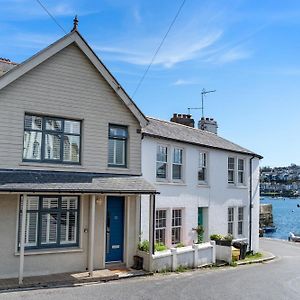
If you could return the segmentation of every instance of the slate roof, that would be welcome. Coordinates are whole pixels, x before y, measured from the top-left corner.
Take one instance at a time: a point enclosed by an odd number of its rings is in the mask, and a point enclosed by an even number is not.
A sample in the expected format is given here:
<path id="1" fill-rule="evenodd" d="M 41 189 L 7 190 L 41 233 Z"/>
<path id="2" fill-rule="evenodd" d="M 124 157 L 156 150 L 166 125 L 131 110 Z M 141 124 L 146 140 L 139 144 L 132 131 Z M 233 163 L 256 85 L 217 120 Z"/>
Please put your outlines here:
<path id="1" fill-rule="evenodd" d="M 0 191 L 5 192 L 60 192 L 73 193 L 100 193 L 123 194 L 150 194 L 157 193 L 153 186 L 140 176 L 124 175 L 119 175 L 99 173 L 73 172 L 47 171 L 23 170 L 0 170 Z"/>
<path id="2" fill-rule="evenodd" d="M 180 142 L 192 144 L 211 148 L 225 150 L 238 153 L 252 155 L 259 158 L 263 158 L 262 156 L 251 151 L 238 145 L 223 138 L 213 133 L 195 128 L 189 127 L 185 125 L 180 124 L 157 119 L 151 117 L 147 117 L 149 121 L 148 125 L 144 127 L 142 131 L 144 135 L 160 138 L 178 141 Z"/>

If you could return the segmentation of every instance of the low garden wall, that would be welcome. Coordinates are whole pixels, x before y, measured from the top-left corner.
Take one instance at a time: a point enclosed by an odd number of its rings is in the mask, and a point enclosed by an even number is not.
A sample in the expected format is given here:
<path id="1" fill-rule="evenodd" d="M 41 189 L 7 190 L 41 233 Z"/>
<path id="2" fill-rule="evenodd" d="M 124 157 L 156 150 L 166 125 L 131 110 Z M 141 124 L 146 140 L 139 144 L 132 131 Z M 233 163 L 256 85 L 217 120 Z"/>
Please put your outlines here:
<path id="1" fill-rule="evenodd" d="M 157 252 L 150 256 L 150 254 L 139 250 L 137 251 L 137 255 L 143 258 L 143 268 L 148 271 L 157 271 L 170 270 L 175 271 L 179 267 L 184 267 L 195 268 L 207 265 L 214 264 L 216 260 L 216 246 L 214 241 L 200 244 L 194 244 L 191 246 L 182 247 L 178 248 L 173 248 L 163 251 Z"/>

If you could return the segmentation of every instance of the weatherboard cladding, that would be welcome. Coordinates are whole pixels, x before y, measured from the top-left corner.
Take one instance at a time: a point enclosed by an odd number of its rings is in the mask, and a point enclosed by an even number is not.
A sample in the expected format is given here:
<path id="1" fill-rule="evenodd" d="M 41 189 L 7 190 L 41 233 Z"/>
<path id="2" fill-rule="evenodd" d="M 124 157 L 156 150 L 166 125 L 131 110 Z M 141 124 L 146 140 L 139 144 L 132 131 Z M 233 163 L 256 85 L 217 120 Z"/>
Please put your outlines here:
<path id="1" fill-rule="evenodd" d="M 227 140 L 213 133 L 198 129 L 189 127 L 184 125 L 172 122 L 169 122 L 149 117 L 148 116 L 149 124 L 142 129 L 143 135 L 166 139 L 169 139 L 178 141 L 202 146 L 234 152 L 251 155 L 262 158 L 261 156 L 249 150 Z"/>
<path id="2" fill-rule="evenodd" d="M 0 101 L 1 105 L 0 116 L 0 125 L 1 129 L 0 136 L 0 168 L 22 168 L 49 169 L 49 165 L 22 163 L 24 118 L 25 112 L 83 120 L 82 143 L 82 165 L 71 169 L 75 171 L 98 172 L 104 173 L 108 172 L 107 166 L 108 150 L 108 124 L 110 123 L 128 126 L 129 134 L 128 169 L 111 170 L 115 173 L 141 174 L 141 135 L 136 132 L 140 128 L 140 124 L 115 92 L 94 66 L 90 62 L 81 50 L 73 43 L 8 85 L 0 90 Z M 65 166 L 57 164 L 50 167 L 55 170 L 66 170 Z"/>
<path id="3" fill-rule="evenodd" d="M 44 171 L 20 170 L 0 170 L 0 192 L 56 192 L 79 193 L 134 193 L 138 194 L 147 193 L 147 194 L 156 192 L 154 187 L 140 176 L 120 175 L 121 174 L 112 175 L 112 174 L 68 172 Z"/>

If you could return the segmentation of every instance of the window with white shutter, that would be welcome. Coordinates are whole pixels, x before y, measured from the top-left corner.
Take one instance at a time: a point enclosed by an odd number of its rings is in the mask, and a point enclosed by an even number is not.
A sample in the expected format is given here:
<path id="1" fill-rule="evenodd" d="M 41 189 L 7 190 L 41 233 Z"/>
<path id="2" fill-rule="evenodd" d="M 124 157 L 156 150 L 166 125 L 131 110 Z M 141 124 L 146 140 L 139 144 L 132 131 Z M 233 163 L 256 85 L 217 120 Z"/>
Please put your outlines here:
<path id="1" fill-rule="evenodd" d="M 80 204 L 78 196 L 28 196 L 25 233 L 25 248 L 41 248 L 77 246 L 79 241 L 79 222 Z M 20 207 L 20 221 L 22 216 L 22 198 L 21 196 Z M 20 222 L 19 220 L 19 238 L 20 236 Z"/>

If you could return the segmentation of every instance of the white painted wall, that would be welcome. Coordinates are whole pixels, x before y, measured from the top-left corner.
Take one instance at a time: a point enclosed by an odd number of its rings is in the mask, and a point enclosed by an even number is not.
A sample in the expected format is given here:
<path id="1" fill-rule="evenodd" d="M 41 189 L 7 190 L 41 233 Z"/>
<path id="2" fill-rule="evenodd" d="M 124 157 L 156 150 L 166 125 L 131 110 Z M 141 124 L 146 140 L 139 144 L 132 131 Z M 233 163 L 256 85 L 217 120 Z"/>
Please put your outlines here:
<path id="1" fill-rule="evenodd" d="M 208 212 L 204 218 L 205 232 L 204 236 L 208 239 L 210 235 L 215 233 L 227 235 L 227 215 L 228 207 L 235 206 L 233 207 L 244 206 L 244 234 L 240 236 L 235 235 L 236 238 L 243 238 L 248 237 L 249 205 L 249 166 L 250 156 L 237 154 L 227 151 L 204 148 L 203 147 L 145 136 L 142 142 L 142 172 L 144 178 L 154 184 L 157 189 L 160 193 L 156 198 L 156 208 L 164 208 L 168 210 L 168 219 L 169 227 L 171 227 L 171 210 L 174 208 L 183 208 L 183 243 L 190 246 L 196 239 L 196 233 L 191 229 L 197 227 L 198 217 L 198 207 L 205 207 L 204 211 Z M 184 179 L 182 183 L 164 182 L 158 182 L 156 179 L 156 149 L 158 144 L 162 144 L 170 146 L 180 147 L 184 149 Z M 227 179 L 227 160 L 228 156 L 233 156 L 245 159 L 245 166 L 246 184 L 243 186 L 233 186 L 228 184 Z M 258 218 L 259 184 L 258 177 L 259 159 L 253 159 L 254 169 L 253 167 L 254 180 L 253 189 L 256 191 L 253 199 L 254 206 L 253 211 L 253 250 L 258 251 Z M 198 157 L 200 149 L 208 154 L 208 178 L 207 185 L 199 184 L 198 179 Z M 148 239 L 148 209 L 149 205 L 145 196 L 142 200 L 142 239 Z M 170 240 L 171 230 L 168 230 L 167 245 L 171 247 Z M 237 210 L 236 208 L 235 219 L 235 229 L 237 233 Z"/>

